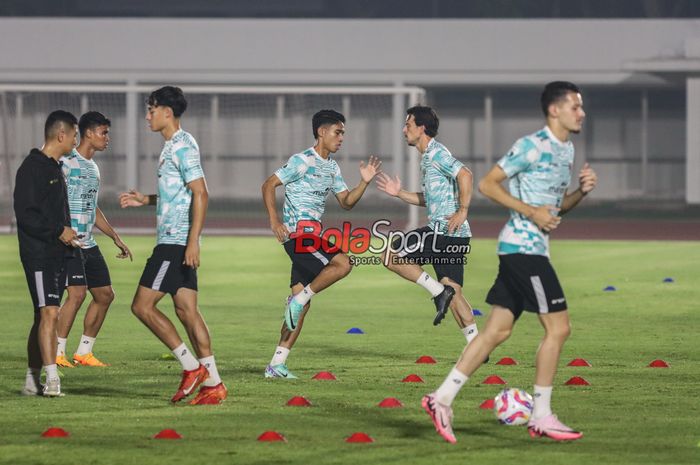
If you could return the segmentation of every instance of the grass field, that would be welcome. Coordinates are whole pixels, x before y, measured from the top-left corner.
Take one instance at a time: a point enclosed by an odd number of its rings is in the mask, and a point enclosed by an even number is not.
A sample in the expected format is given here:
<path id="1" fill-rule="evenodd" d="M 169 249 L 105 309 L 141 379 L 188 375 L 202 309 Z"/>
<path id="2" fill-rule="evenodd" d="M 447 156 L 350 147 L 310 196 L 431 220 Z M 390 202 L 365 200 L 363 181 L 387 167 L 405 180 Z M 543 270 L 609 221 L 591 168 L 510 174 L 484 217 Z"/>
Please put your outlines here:
<path id="1" fill-rule="evenodd" d="M 303 379 L 293 381 L 264 380 L 262 374 L 276 344 L 289 277 L 288 258 L 271 238 L 205 238 L 200 273 L 200 303 L 211 330 L 219 368 L 229 388 L 230 399 L 221 406 L 170 405 L 168 401 L 179 381 L 180 364 L 160 358 L 165 349 L 131 314 L 128 306 L 154 239 L 139 237 L 127 238 L 137 259 L 132 263 L 115 260 L 116 249 L 105 240 L 100 243 L 110 265 L 117 297 L 94 349 L 100 358 L 112 364 L 111 368 L 63 370 L 64 399 L 23 398 L 18 394 L 24 380 L 26 335 L 33 317 L 14 236 L 0 236 L 0 284 L 2 376 L 0 380 L 0 463 L 5 464 L 194 464 L 287 464 L 382 463 L 471 464 L 493 463 L 542 464 L 700 464 L 700 350 L 699 341 L 700 243 L 554 241 L 552 258 L 566 292 L 573 319 L 573 334 L 565 348 L 553 398 L 553 407 L 563 420 L 585 432 L 583 440 L 567 444 L 530 439 L 525 428 L 497 425 L 491 412 L 478 409 L 478 405 L 500 389 L 478 383 L 496 373 L 513 385 L 531 390 L 534 354 L 542 332 L 534 315 L 524 315 L 511 338 L 491 356 L 492 362 L 506 355 L 519 361 L 519 366 L 486 365 L 477 372 L 454 403 L 457 445 L 445 444 L 419 406 L 421 396 L 438 385 L 454 363 L 465 341 L 449 317 L 439 328 L 432 327 L 433 309 L 426 292 L 377 266 L 359 267 L 346 279 L 316 297 L 304 331 L 289 360 L 290 368 Z M 495 274 L 497 262 L 493 240 L 474 240 L 464 290 L 474 306 L 488 313 L 483 300 Z M 258 443 L 255 438 L 265 430 L 276 430 L 287 436 L 288 443 Z M 150 438 L 163 428 L 174 428 L 185 437 L 179 441 L 157 441 Z M 41 439 L 41 431 L 56 425 L 72 433 L 68 439 Z M 374 437 L 374 444 L 346 444 L 344 438 L 360 430 Z M 379 409 L 377 403 L 388 396 L 398 397 L 406 406 L 399 409 Z M 312 408 L 286 407 L 287 399 L 302 394 L 313 402 Z M 574 374 L 587 378 L 591 387 L 565 387 L 563 382 Z M 334 372 L 339 381 L 315 381 L 310 378 L 321 369 Z M 82 309 L 68 343 L 73 351 L 82 328 Z M 575 356 L 591 361 L 591 368 L 571 368 L 564 365 Z M 670 369 L 645 368 L 656 357 L 669 361 Z M 420 354 L 437 358 L 437 365 L 415 365 Z M 400 383 L 403 376 L 418 373 L 426 383 Z M 350 327 L 362 327 L 364 335 L 345 334 Z M 616 285 L 617 292 L 602 292 L 606 285 Z M 172 316 L 172 305 L 165 299 L 163 307 Z M 664 277 L 674 277 L 675 283 L 663 284 Z"/>

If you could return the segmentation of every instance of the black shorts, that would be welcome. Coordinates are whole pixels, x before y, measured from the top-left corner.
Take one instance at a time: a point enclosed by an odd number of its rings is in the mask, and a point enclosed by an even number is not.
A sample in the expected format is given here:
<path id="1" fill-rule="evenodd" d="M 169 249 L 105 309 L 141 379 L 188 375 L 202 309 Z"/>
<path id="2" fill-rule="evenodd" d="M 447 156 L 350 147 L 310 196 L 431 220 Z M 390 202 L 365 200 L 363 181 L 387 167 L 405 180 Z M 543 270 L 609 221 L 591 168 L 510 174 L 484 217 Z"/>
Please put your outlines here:
<path id="1" fill-rule="evenodd" d="M 183 264 L 186 247 L 182 245 L 168 244 L 160 244 L 155 247 L 151 256 L 147 262 L 139 282 L 140 285 L 154 290 L 175 295 L 179 289 L 183 287 L 197 291 L 197 276 L 196 269 L 190 267 Z"/>
<path id="2" fill-rule="evenodd" d="M 66 276 L 65 259 L 52 259 L 48 260 L 23 260 L 22 262 L 28 286 L 35 310 L 46 306 L 60 306 L 61 299 L 65 288 Z"/>
<path id="3" fill-rule="evenodd" d="M 486 298 L 487 303 L 507 308 L 513 313 L 517 320 L 524 310 L 541 314 L 552 313 L 567 310 L 567 304 L 562 288 L 548 257 L 539 255 L 510 254 L 506 255 L 499 255 L 499 270 L 498 275 Z"/>
<path id="4" fill-rule="evenodd" d="M 111 279 L 107 265 L 98 246 L 96 246 L 86 249 L 80 249 L 77 257 L 66 259 L 67 286 L 86 286 L 90 289 L 95 288 L 109 286 L 111 285 Z"/>
<path id="5" fill-rule="evenodd" d="M 312 282 L 325 266 L 328 265 L 333 258 L 340 253 L 340 250 L 334 251 L 329 243 L 320 239 L 322 246 L 312 250 L 300 251 L 296 251 L 297 243 L 302 238 L 293 238 L 284 243 L 284 247 L 292 262 L 290 284 L 290 288 L 299 283 L 305 286 Z M 301 242 L 299 247 L 309 244 L 306 242 Z"/>
<path id="6" fill-rule="evenodd" d="M 409 262 L 421 265 L 431 264 L 435 271 L 438 281 L 445 277 L 449 278 L 460 286 L 463 286 L 464 267 L 467 262 L 465 254 L 469 252 L 470 238 L 453 237 L 442 234 L 435 234 L 432 228 L 427 226 L 405 233 L 405 243 L 401 245 L 401 239 L 396 239 L 392 244 L 393 250 L 397 250 L 396 256 Z"/>

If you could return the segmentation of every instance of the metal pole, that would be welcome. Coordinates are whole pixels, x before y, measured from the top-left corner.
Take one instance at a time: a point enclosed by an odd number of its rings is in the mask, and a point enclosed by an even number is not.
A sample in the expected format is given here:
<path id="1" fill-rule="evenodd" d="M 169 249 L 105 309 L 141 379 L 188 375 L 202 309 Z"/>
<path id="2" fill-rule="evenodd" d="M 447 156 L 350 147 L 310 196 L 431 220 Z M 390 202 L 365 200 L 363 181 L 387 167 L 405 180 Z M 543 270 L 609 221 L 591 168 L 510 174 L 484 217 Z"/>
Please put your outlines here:
<path id="1" fill-rule="evenodd" d="M 484 143 L 485 151 L 485 173 L 489 172 L 493 164 L 493 155 L 494 151 L 493 142 L 493 99 L 490 91 L 487 91 L 484 97 L 484 112 L 485 126 L 484 130 L 485 144 Z"/>
<path id="2" fill-rule="evenodd" d="M 126 129 L 125 133 L 126 141 L 125 145 L 126 149 L 125 179 L 126 189 L 138 189 L 138 133 L 138 94 L 135 90 L 129 90 L 126 94 Z M 128 86 L 135 86 L 136 82 L 129 79 Z"/>
<path id="3" fill-rule="evenodd" d="M 276 99 L 275 135 L 276 133 L 275 142 L 275 163 L 276 167 L 281 167 L 284 162 L 285 153 L 283 132 L 285 120 L 285 115 L 286 99 L 284 95 L 278 95 Z M 271 171 L 269 168 L 269 164 L 266 157 L 265 162 L 264 176 L 269 176 Z"/>
<path id="4" fill-rule="evenodd" d="M 13 183 L 12 168 L 10 152 L 8 120 L 9 118 L 9 112 L 7 106 L 7 94 L 3 91 L 0 95 L 1 99 L 2 121 L 1 127 L 3 143 L 3 149 L 6 167 L 5 166 L 6 178 L 6 186 L 8 186 L 8 192 L 5 197 L 8 201 L 8 207 L 13 204 L 9 199 L 11 199 L 13 194 Z M 12 233 L 15 220 L 13 215 L 8 215 L 13 218 L 10 225 L 10 230 Z"/>
<path id="5" fill-rule="evenodd" d="M 648 188 L 648 109 L 648 93 L 645 89 L 641 95 L 641 129 L 640 133 L 641 139 L 641 191 L 643 196 L 646 196 Z"/>
<path id="6" fill-rule="evenodd" d="M 89 98 L 87 94 L 83 94 L 81 95 L 80 104 L 80 112 L 82 114 L 77 116 L 79 117 L 89 111 Z"/>
<path id="7" fill-rule="evenodd" d="M 405 142 L 402 133 L 402 128 L 404 124 L 405 100 L 404 94 L 397 92 L 393 94 L 392 109 L 392 149 L 394 169 L 395 175 L 397 175 L 402 179 L 406 179 L 404 172 Z M 402 87 L 402 82 L 396 82 L 395 87 Z"/>
<path id="8" fill-rule="evenodd" d="M 408 165 L 408 190 L 412 192 L 418 192 L 420 183 L 419 176 L 419 165 L 420 161 L 419 154 L 409 154 Z M 412 230 L 417 228 L 419 223 L 419 207 L 415 205 L 409 205 L 409 217 L 407 227 L 408 230 Z M 416 91 L 409 94 L 409 108 L 419 103 L 419 95 Z M 415 159 L 412 155 L 415 155 Z"/>
<path id="9" fill-rule="evenodd" d="M 351 107 L 351 97 L 347 95 L 342 97 L 342 113 L 347 121 L 350 121 Z M 343 151 L 343 166 L 345 169 L 349 169 L 349 165 L 350 151 L 346 146 Z"/>

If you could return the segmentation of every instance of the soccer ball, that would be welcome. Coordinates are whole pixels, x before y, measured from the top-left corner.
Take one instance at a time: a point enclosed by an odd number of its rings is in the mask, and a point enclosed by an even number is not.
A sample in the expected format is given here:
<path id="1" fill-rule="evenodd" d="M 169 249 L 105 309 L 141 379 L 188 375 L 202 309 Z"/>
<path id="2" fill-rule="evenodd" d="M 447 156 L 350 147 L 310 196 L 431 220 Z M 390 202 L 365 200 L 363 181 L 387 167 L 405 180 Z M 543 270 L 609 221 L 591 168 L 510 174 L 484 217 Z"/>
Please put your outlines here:
<path id="1" fill-rule="evenodd" d="M 531 417 L 533 405 L 533 400 L 532 396 L 522 389 L 514 388 L 506 388 L 499 393 L 494 399 L 494 413 L 500 422 L 507 425 L 523 425 L 527 423 Z"/>

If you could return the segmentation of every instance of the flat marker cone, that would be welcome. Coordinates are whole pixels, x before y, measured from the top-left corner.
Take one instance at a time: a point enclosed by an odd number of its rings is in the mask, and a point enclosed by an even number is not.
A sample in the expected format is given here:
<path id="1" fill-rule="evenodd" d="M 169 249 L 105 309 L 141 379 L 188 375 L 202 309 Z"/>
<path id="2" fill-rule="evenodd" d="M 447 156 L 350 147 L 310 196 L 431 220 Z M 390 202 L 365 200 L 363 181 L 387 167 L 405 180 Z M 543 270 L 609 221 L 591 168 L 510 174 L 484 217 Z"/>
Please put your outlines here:
<path id="1" fill-rule="evenodd" d="M 346 331 L 346 334 L 364 334 L 364 332 L 362 329 L 355 327 L 351 328 Z"/>
<path id="2" fill-rule="evenodd" d="M 667 362 L 661 359 L 657 359 L 649 363 L 648 367 L 659 368 L 669 368 L 670 366 Z"/>
<path id="3" fill-rule="evenodd" d="M 42 437 L 47 438 L 63 437 L 67 437 L 70 435 L 68 432 L 61 428 L 57 427 L 52 427 L 50 428 L 49 428 L 41 434 Z"/>
<path id="4" fill-rule="evenodd" d="M 378 404 L 379 407 L 384 408 L 398 408 L 403 407 L 403 405 L 400 400 L 396 399 L 398 398 L 389 397 L 384 399 Z"/>
<path id="5" fill-rule="evenodd" d="M 479 407 L 481 409 L 493 409 L 494 407 L 494 399 L 487 399 L 481 403 Z"/>
<path id="6" fill-rule="evenodd" d="M 275 431 L 264 431 L 259 437 L 258 435 L 257 441 L 268 442 L 272 442 L 279 441 L 286 442 L 286 438 L 281 434 Z"/>
<path id="7" fill-rule="evenodd" d="M 565 382 L 565 385 L 590 385 L 590 383 L 582 377 L 574 376 Z"/>
<path id="8" fill-rule="evenodd" d="M 674 279 L 670 277 L 668 277 L 663 280 L 664 283 L 673 283 L 674 281 Z"/>
<path id="9" fill-rule="evenodd" d="M 295 396 L 293 397 L 287 401 L 286 405 L 289 406 L 308 407 L 312 405 L 310 401 L 304 397 L 302 396 Z"/>
<path id="10" fill-rule="evenodd" d="M 438 362 L 432 357 L 427 355 L 423 355 L 418 358 L 415 363 L 420 364 L 434 364 Z"/>
<path id="11" fill-rule="evenodd" d="M 586 360 L 581 358 L 576 358 L 567 364 L 567 366 L 578 367 L 589 367 L 593 366 Z"/>
<path id="12" fill-rule="evenodd" d="M 473 309 L 472 312 L 473 315 L 476 316 L 481 316 L 484 314 L 478 309 Z"/>
<path id="13" fill-rule="evenodd" d="M 313 376 L 313 379 L 320 380 L 336 380 L 337 378 L 330 372 L 324 371 L 322 371 Z"/>
<path id="14" fill-rule="evenodd" d="M 491 375 L 484 379 L 481 384 L 497 384 L 502 385 L 507 384 L 505 380 L 500 377 L 496 375 Z"/>
<path id="15" fill-rule="evenodd" d="M 611 285 L 606 287 L 602 290 L 605 291 L 616 291 L 616 287 Z"/>
<path id="16" fill-rule="evenodd" d="M 345 442 L 352 443 L 373 443 L 374 441 L 370 436 L 365 433 L 361 432 L 358 432 L 354 433 L 345 440 Z"/>
<path id="17" fill-rule="evenodd" d="M 154 437 L 154 439 L 181 439 L 182 437 L 176 430 L 172 429 L 165 429 L 157 433 Z"/>
<path id="18" fill-rule="evenodd" d="M 403 379 L 402 382 L 406 383 L 413 382 L 420 383 L 424 382 L 422 378 L 419 375 L 415 374 L 410 374 Z"/>
<path id="19" fill-rule="evenodd" d="M 517 365 L 517 363 L 513 358 L 507 357 L 505 357 L 496 362 L 496 365 Z"/>

